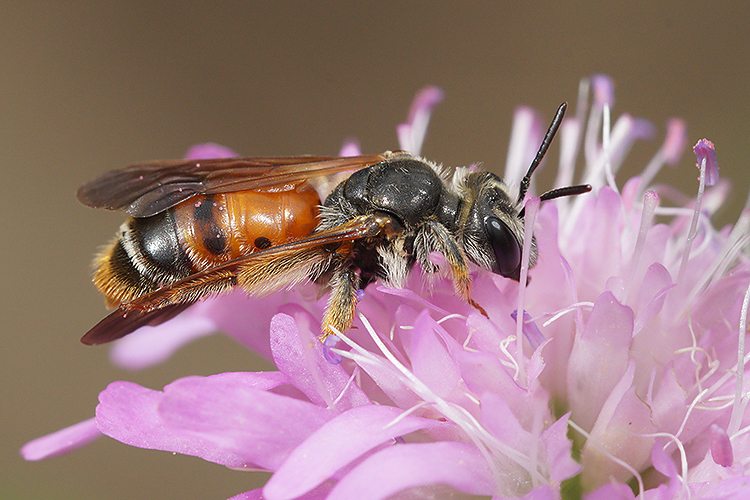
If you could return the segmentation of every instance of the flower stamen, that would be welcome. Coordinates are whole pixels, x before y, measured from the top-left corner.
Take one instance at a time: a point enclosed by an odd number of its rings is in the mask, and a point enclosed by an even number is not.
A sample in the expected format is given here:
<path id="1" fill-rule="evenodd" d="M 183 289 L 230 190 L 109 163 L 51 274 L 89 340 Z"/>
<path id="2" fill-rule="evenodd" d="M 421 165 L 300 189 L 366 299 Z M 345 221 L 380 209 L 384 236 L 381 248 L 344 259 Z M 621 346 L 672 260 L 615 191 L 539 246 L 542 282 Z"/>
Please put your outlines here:
<path id="1" fill-rule="evenodd" d="M 745 408 L 748 400 L 742 398 L 744 377 L 744 369 L 746 362 L 744 354 L 745 350 L 745 337 L 747 330 L 747 316 L 750 305 L 750 284 L 745 293 L 741 310 L 738 339 L 738 350 L 737 348 L 738 359 L 736 373 L 737 380 L 736 383 L 735 402 L 727 431 L 731 434 L 736 433 L 740 426 L 744 413 Z"/>
<path id="2" fill-rule="evenodd" d="M 635 275 L 642 253 L 645 242 L 647 232 L 651 228 L 653 219 L 654 213 L 658 205 L 659 199 L 657 194 L 653 191 L 647 191 L 644 196 L 643 206 L 640 225 L 636 243 L 631 259 L 631 263 L 625 287 L 625 303 L 629 302 L 630 293 Z"/>

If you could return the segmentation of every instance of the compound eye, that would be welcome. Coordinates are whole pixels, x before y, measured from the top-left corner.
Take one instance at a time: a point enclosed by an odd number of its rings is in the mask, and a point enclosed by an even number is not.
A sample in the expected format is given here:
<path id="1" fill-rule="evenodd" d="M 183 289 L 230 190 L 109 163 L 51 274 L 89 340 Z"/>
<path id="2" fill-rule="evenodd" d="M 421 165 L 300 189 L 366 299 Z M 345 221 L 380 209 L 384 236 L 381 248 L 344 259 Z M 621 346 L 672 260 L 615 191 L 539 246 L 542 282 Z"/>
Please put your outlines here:
<path id="1" fill-rule="evenodd" d="M 485 229 L 494 252 L 497 266 L 493 271 L 503 276 L 518 280 L 521 263 L 521 248 L 516 238 L 507 225 L 495 217 L 488 217 L 484 223 Z"/>

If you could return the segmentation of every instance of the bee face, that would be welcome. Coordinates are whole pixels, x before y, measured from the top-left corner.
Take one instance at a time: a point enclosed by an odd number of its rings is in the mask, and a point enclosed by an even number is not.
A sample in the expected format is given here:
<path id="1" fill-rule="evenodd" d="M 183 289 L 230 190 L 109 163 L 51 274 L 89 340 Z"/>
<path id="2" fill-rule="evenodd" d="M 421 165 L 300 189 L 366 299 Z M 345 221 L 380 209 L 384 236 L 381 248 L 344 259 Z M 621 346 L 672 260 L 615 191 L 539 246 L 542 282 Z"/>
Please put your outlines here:
<path id="1" fill-rule="evenodd" d="M 520 277 L 521 257 L 524 238 L 524 221 L 517 204 L 510 198 L 508 186 L 498 177 L 490 173 L 475 173 L 468 176 L 465 181 L 472 205 L 467 210 L 463 231 L 463 243 L 469 258 L 480 266 L 497 274 L 519 281 Z M 529 268 L 536 264 L 537 254 L 535 239 L 532 239 L 531 250 L 529 257 Z"/>
<path id="2" fill-rule="evenodd" d="M 350 328 L 354 317 L 358 291 L 377 278 L 399 288 L 416 262 L 428 273 L 438 270 L 428 257 L 431 252 L 443 253 L 457 295 L 482 311 L 472 298 L 468 262 L 514 280 L 519 281 L 524 232 L 522 203 L 531 175 L 541 159 L 562 118 L 562 106 L 523 182 L 515 202 L 500 177 L 484 172 L 469 173 L 449 183 L 437 165 L 404 152 L 343 158 L 323 157 L 248 158 L 144 163 L 108 173 L 79 189 L 79 200 L 95 208 L 122 209 L 133 217 L 110 248 L 96 259 L 95 283 L 116 310 L 88 332 L 81 340 L 89 345 L 111 341 L 146 325 L 156 325 L 171 318 L 199 299 L 239 287 L 254 296 L 270 293 L 310 280 L 330 290 L 328 306 L 321 325 L 322 337 Z M 350 172 L 320 204 L 319 193 L 311 186 L 322 184 L 316 180 Z M 591 186 L 576 186 L 543 194 L 542 199 L 587 192 Z M 532 239 L 529 266 L 536 264 L 537 250 Z"/>

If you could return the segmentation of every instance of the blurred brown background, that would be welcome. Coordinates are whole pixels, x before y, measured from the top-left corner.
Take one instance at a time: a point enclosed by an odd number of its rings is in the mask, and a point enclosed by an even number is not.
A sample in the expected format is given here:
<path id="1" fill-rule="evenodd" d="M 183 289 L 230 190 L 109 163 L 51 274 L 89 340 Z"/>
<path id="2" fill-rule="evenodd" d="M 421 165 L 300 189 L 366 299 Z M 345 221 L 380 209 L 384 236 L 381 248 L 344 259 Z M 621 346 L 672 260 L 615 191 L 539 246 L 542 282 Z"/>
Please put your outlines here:
<path id="1" fill-rule="evenodd" d="M 733 204 L 719 214 L 719 223 L 735 221 L 749 188 L 750 123 L 749 4 L 741 0 L 705 7 L 702 2 L 654 1 L 635 10 L 613 2 L 444 2 L 379 2 L 353 7 L 347 2 L 148 2 L 1 2 L 0 8 L 0 159 L 4 185 L 2 200 L 2 341 L 0 367 L 0 499 L 189 498 L 223 499 L 254 487 L 263 475 L 235 472 L 198 459 L 129 448 L 106 438 L 72 455 L 36 463 L 23 462 L 16 451 L 25 441 L 92 416 L 98 392 L 112 380 L 128 379 L 156 389 L 180 376 L 252 369 L 256 359 L 219 335 L 190 346 L 167 364 L 136 374 L 110 367 L 106 349 L 81 346 L 77 338 L 105 314 L 102 301 L 89 282 L 89 262 L 96 247 L 111 239 L 123 216 L 80 207 L 74 196 L 77 187 L 101 172 L 137 161 L 181 156 L 190 144 L 209 140 L 222 143 L 245 155 L 335 154 L 345 136 L 358 136 L 366 153 L 397 148 L 394 126 L 404 120 L 412 95 L 425 84 L 437 84 L 446 90 L 446 99 L 435 114 L 423 152 L 428 157 L 454 166 L 482 160 L 488 169 L 504 163 L 513 108 L 524 102 L 551 116 L 559 101 L 575 99 L 579 78 L 598 72 L 610 74 L 616 81 L 615 117 L 625 111 L 654 121 L 659 131 L 653 143 L 637 145 L 628 164 L 631 173 L 639 171 L 661 142 L 665 120 L 673 115 L 687 119 L 690 144 L 705 136 L 716 143 L 722 174 L 734 180 Z M 684 191 L 695 191 L 694 155 L 686 153 L 677 171 L 663 172 L 660 180 L 673 179 Z M 541 186 L 549 187 L 551 173 L 544 173 Z"/>

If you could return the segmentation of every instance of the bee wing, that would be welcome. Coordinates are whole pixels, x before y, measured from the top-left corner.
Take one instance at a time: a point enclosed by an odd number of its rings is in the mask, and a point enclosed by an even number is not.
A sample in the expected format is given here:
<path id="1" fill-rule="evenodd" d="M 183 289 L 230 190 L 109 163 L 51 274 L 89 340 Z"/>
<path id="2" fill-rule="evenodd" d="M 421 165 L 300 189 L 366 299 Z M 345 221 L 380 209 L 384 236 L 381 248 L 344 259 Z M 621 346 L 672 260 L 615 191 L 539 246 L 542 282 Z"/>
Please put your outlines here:
<path id="1" fill-rule="evenodd" d="M 144 326 L 156 326 L 173 318 L 189 307 L 193 303 L 176 303 L 157 310 L 147 311 L 134 310 L 130 311 L 118 309 L 107 316 L 82 337 L 81 342 L 88 345 L 95 345 L 110 342 L 125 336 Z"/>
<path id="2" fill-rule="evenodd" d="M 126 335 L 145 325 L 158 325 L 177 315 L 193 303 L 207 296 L 226 292 L 238 285 L 252 295 L 263 295 L 291 286 L 325 271 L 333 258 L 346 258 L 351 250 L 351 242 L 357 239 L 377 236 L 391 220 L 386 216 L 364 215 L 356 218 L 340 226 L 315 234 L 303 239 L 243 256 L 202 272 L 195 274 L 121 306 L 87 332 L 81 339 L 84 344 L 92 345 L 110 342 Z"/>
<path id="3" fill-rule="evenodd" d="M 143 163 L 108 172 L 81 187 L 76 195 L 83 204 L 93 208 L 103 208 L 111 210 L 122 210 L 134 217 L 148 217 L 159 213 L 197 194 L 206 194 L 248 190 L 299 182 L 312 177 L 329 175 L 340 172 L 359 169 L 384 161 L 385 155 L 363 155 L 351 157 L 319 157 L 307 156 L 285 157 L 234 158 L 200 160 L 172 160 Z"/>

